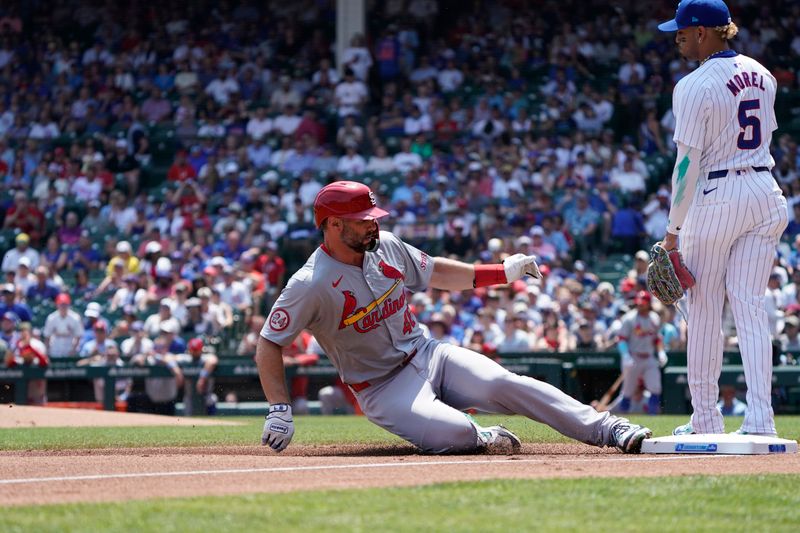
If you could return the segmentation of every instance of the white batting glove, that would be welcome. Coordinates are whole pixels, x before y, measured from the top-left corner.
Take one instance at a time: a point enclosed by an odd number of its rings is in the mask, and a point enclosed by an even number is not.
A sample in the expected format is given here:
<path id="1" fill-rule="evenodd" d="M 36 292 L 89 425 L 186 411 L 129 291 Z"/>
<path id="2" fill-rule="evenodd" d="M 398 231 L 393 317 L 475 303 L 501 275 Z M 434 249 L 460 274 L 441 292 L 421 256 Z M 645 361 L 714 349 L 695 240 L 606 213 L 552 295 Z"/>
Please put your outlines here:
<path id="1" fill-rule="evenodd" d="M 663 368 L 667 365 L 668 361 L 668 357 L 665 351 L 664 352 L 663 350 L 658 352 L 658 358 L 660 367 Z"/>
<path id="2" fill-rule="evenodd" d="M 504 269 L 506 277 L 508 283 L 511 283 L 522 278 L 525 274 L 541 280 L 542 277 L 535 259 L 535 256 L 531 255 L 527 256 L 523 254 L 519 253 L 506 258 L 503 262 Z"/>
<path id="3" fill-rule="evenodd" d="M 268 445 L 277 452 L 279 452 L 286 448 L 292 439 L 294 432 L 294 425 L 292 415 L 292 410 L 290 404 L 275 404 L 270 406 L 265 422 L 261 441 L 263 445 Z"/>

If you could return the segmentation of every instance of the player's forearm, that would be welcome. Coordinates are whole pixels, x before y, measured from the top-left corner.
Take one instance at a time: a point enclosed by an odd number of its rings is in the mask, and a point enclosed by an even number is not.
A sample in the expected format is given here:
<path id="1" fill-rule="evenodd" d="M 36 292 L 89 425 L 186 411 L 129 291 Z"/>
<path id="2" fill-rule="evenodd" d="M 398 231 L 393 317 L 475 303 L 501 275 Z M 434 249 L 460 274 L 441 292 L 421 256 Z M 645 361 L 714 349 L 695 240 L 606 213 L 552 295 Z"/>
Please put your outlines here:
<path id="1" fill-rule="evenodd" d="M 280 347 L 276 344 L 260 336 L 259 337 L 256 352 L 255 360 L 258 368 L 260 381 L 265 395 L 270 404 L 283 403 L 291 403 L 286 385 L 282 352 Z"/>
<path id="2" fill-rule="evenodd" d="M 430 286 L 433 288 L 445 290 L 463 290 L 472 289 L 475 278 L 475 266 L 473 265 L 450 259 L 441 257 L 435 257 L 434 263 L 433 273 L 431 277 Z"/>
<path id="3" fill-rule="evenodd" d="M 693 200 L 700 172 L 700 161 L 701 153 L 699 149 L 691 148 L 679 142 L 676 162 L 672 177 L 672 203 L 670 209 L 667 232 L 678 235 Z"/>

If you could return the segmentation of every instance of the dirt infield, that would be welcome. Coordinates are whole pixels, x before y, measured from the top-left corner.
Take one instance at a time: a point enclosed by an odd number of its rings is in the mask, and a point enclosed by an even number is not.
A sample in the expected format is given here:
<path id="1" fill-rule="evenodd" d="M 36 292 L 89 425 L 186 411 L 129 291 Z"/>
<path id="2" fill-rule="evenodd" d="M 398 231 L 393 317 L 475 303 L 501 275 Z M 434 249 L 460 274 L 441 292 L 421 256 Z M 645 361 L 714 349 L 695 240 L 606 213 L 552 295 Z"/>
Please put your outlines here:
<path id="1" fill-rule="evenodd" d="M 41 452 L 0 452 L 0 506 L 91 501 L 122 501 L 132 499 L 308 490 L 408 486 L 454 481 L 512 478 L 671 476 L 702 474 L 800 473 L 800 455 L 742 456 L 632 456 L 579 444 L 524 445 L 522 453 L 514 456 L 480 455 L 435 457 L 416 454 L 407 446 L 362 447 L 344 446 L 294 446 L 279 455 L 259 446 L 247 447 L 180 449 L 175 448 Z"/>
<path id="2" fill-rule="evenodd" d="M 9 404 L 0 406 L 0 428 L 35 427 L 112 427 L 155 426 L 184 426 L 237 425 L 237 422 L 184 417 L 174 417 L 135 413 L 122 413 L 111 411 L 102 411 L 87 409 L 70 409 L 24 406 Z"/>
<path id="3" fill-rule="evenodd" d="M 79 502 L 122 501 L 134 499 L 310 490 L 422 485 L 442 482 L 510 478 L 672 476 L 698 474 L 800 473 L 800 454 L 760 456 L 633 456 L 576 443 L 572 444 L 526 444 L 518 455 L 493 455 L 425 456 L 406 445 L 365 446 L 293 445 L 280 455 L 260 446 L 110 449 L 0 452 L 0 506 Z M 15 407 L 11 410 L 3 405 L 0 420 L 1 427 L 142 425 L 207 424 L 215 421 L 89 411 Z"/>

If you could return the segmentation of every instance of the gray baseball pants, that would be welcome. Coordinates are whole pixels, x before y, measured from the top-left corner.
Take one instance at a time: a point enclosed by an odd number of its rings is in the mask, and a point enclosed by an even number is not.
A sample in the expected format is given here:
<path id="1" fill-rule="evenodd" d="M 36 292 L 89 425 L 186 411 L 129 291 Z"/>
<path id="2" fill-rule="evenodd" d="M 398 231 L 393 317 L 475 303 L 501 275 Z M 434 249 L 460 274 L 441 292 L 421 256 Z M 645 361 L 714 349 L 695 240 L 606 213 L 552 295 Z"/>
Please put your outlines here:
<path id="1" fill-rule="evenodd" d="M 588 444 L 600 446 L 612 444 L 611 428 L 620 420 L 607 412 L 601 413 L 569 396 L 557 388 L 538 380 L 510 372 L 489 358 L 467 349 L 429 339 L 419 350 L 417 355 L 400 371 L 370 382 L 370 386 L 355 393 L 364 414 L 374 423 L 413 444 L 426 453 L 449 453 L 475 450 L 481 446 L 475 426 L 461 411 L 471 408 L 494 414 L 518 414 L 548 425 L 564 435 Z"/>

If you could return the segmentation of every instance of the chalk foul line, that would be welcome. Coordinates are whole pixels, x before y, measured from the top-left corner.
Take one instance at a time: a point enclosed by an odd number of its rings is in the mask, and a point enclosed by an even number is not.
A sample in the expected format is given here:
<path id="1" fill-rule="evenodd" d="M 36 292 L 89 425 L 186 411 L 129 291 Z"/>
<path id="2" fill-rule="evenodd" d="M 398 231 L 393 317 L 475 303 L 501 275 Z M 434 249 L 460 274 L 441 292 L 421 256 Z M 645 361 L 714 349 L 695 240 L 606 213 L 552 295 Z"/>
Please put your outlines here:
<path id="1" fill-rule="evenodd" d="M 104 474 L 44 477 L 9 479 L 0 479 L 0 485 L 7 485 L 41 483 L 79 481 L 165 477 L 265 473 L 275 473 L 334 470 L 363 469 L 396 468 L 425 466 L 480 465 L 488 464 L 509 466 L 522 464 L 551 463 L 553 458 L 545 459 L 445 460 L 439 462 L 425 461 L 377 463 L 362 463 L 338 465 L 325 465 L 228 469 L 216 470 L 201 470 Z M 738 455 L 687 455 L 685 456 L 648 457 L 639 456 L 606 459 L 603 461 L 622 462 L 652 462 L 684 460 L 694 460 L 704 458 L 742 457 Z M 596 462 L 597 458 L 579 458 L 559 461 L 569 463 Z"/>

